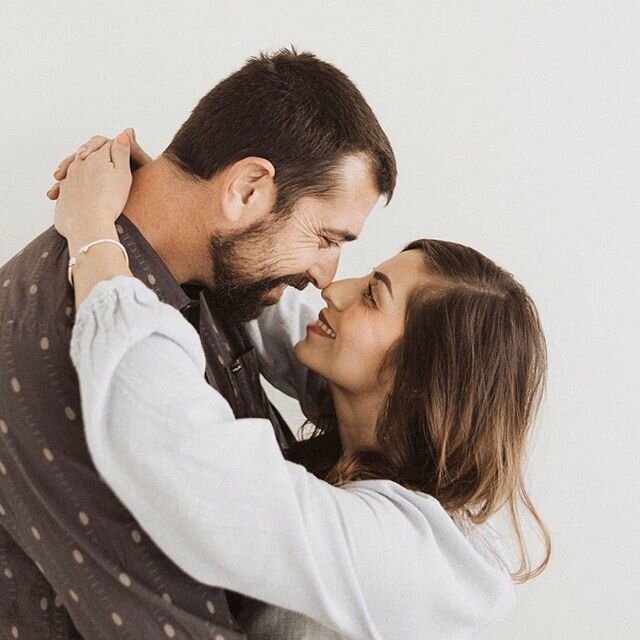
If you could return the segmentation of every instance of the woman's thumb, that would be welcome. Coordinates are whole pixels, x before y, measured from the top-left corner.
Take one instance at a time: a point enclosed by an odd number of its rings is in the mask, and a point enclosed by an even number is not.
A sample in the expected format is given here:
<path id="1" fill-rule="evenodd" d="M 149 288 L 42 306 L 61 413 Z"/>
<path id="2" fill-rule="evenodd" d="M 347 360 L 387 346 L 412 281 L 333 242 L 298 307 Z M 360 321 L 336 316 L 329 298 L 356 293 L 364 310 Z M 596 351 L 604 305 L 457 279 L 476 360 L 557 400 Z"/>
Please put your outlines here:
<path id="1" fill-rule="evenodd" d="M 130 138 L 124 133 L 120 133 L 112 145 L 111 150 L 111 158 L 113 163 L 116 168 L 120 168 L 124 167 L 129 168 L 130 144 Z"/>

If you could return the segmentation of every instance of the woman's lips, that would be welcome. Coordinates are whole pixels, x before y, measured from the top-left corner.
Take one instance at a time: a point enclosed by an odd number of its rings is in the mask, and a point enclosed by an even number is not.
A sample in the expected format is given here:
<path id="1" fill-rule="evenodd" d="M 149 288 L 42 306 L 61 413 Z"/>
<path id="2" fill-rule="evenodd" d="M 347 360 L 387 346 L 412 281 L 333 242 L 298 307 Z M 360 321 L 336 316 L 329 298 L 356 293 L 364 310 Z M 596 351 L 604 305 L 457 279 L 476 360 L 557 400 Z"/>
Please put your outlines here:
<path id="1" fill-rule="evenodd" d="M 309 331 L 326 338 L 335 339 L 336 337 L 336 333 L 327 321 L 322 311 L 320 311 L 318 320 L 314 323 L 310 323 L 307 327 Z"/>

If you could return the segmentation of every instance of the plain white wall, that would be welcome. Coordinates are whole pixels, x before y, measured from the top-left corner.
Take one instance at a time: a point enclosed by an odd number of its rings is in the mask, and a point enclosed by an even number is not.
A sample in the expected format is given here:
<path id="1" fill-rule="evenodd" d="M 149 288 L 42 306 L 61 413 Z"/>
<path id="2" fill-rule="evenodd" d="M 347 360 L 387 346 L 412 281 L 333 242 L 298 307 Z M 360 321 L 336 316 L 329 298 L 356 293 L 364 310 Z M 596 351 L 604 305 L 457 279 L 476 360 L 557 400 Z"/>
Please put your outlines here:
<path id="1" fill-rule="evenodd" d="M 0 8 L 0 264 L 52 222 L 52 207 L 44 197 L 56 163 L 93 133 L 113 134 L 127 126 L 135 126 L 141 143 L 154 155 L 161 151 L 200 97 L 252 54 L 290 44 L 312 51 L 346 71 L 368 99 L 390 137 L 398 159 L 400 178 L 392 205 L 374 214 L 362 239 L 345 251 L 339 274 L 361 274 L 415 237 L 435 237 L 469 243 L 511 270 L 536 299 L 547 333 L 550 355 L 549 385 L 530 467 L 531 492 L 553 535 L 554 553 L 547 573 L 519 589 L 519 604 L 512 616 L 485 636 L 489 640 L 623 639 L 640 637 L 639 536 L 640 473 L 638 295 L 640 103 L 640 13 L 636 2 L 402 2 L 382 1 L 156 2 L 4 2 Z M 285 412 L 294 424 L 300 421 L 295 407 L 286 403 Z"/>

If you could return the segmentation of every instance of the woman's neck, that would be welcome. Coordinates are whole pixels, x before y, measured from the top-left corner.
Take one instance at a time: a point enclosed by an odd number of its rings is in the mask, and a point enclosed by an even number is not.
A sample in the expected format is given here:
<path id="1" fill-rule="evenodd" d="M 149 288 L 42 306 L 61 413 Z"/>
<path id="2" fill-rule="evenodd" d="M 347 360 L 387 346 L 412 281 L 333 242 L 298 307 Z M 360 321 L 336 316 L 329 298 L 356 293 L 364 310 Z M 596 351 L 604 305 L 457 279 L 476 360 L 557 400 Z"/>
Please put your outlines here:
<path id="1" fill-rule="evenodd" d="M 359 450 L 367 449 L 372 450 L 378 449 L 376 434 L 376 428 L 386 395 L 382 387 L 373 391 L 365 393 L 352 393 L 330 384 L 330 389 L 332 394 L 340 437 L 344 454 L 349 455 Z"/>

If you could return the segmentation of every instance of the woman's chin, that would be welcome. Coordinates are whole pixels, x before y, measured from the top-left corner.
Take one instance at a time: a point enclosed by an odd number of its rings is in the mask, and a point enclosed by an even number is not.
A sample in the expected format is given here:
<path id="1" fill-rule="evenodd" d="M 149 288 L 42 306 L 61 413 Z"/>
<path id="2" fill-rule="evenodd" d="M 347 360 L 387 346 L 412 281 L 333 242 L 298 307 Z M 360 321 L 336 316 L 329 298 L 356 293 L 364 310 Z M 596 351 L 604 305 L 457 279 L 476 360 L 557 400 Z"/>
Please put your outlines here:
<path id="1" fill-rule="evenodd" d="M 322 367 L 317 365 L 319 365 L 318 358 L 314 356 L 315 349 L 309 342 L 308 335 L 295 344 L 294 349 L 295 355 L 299 362 L 312 371 L 323 376 Z"/>

